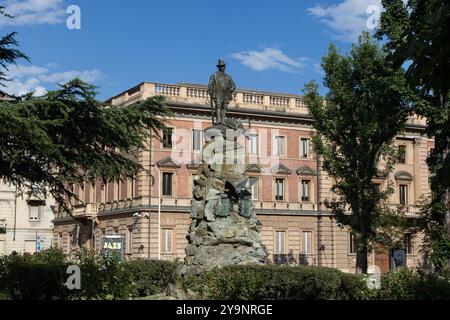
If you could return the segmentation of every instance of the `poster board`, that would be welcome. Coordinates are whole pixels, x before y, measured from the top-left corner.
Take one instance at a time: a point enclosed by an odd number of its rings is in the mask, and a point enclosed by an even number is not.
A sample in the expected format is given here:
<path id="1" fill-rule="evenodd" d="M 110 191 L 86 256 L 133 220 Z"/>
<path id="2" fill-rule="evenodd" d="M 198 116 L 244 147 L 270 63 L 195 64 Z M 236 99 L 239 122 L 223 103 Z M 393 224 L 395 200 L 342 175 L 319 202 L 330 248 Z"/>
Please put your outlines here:
<path id="1" fill-rule="evenodd" d="M 101 242 L 101 249 L 102 253 L 112 254 L 116 254 L 123 259 L 125 254 L 125 237 L 121 235 L 104 235 Z"/>

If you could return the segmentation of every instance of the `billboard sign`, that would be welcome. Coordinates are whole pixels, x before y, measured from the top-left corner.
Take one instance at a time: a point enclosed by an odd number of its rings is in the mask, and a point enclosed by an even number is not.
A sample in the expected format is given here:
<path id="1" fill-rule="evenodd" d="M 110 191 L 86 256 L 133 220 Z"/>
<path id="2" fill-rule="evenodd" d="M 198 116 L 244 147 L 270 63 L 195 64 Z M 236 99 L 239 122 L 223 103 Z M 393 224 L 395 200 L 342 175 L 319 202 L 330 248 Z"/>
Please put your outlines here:
<path id="1" fill-rule="evenodd" d="M 123 260 L 125 253 L 125 240 L 123 236 L 119 235 L 105 235 L 102 239 L 102 245 L 101 249 L 103 253 L 112 254 L 116 254 L 120 256 Z"/>

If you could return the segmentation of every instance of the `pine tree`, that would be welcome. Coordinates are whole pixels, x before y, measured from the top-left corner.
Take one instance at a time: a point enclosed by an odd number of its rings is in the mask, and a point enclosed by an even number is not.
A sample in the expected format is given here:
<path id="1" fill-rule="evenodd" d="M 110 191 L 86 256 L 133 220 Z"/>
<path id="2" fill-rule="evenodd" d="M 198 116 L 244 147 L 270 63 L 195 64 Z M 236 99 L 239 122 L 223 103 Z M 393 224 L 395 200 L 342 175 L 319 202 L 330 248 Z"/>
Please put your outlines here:
<path id="1" fill-rule="evenodd" d="M 5 76 L 8 69 L 11 64 L 16 64 L 16 60 L 23 59 L 29 61 L 29 58 L 22 52 L 16 48 L 18 44 L 17 40 L 15 38 L 17 33 L 13 32 L 3 37 L 0 38 L 0 86 L 5 86 L 5 82 L 10 80 Z M 13 18 L 5 12 L 5 8 L 2 6 L 0 6 L 0 16 L 2 15 L 8 18 Z"/>
<path id="2" fill-rule="evenodd" d="M 105 182 L 115 181 L 134 177 L 144 169 L 134 156 L 136 150 L 145 150 L 150 136 L 158 136 L 158 132 L 165 128 L 164 121 L 172 112 L 165 106 L 163 97 L 154 97 L 123 108 L 109 105 L 96 99 L 96 88 L 78 79 L 74 79 L 41 97 L 35 97 L 31 93 L 11 101 L 0 101 L 0 179 L 9 182 L 20 190 L 30 190 L 44 197 L 49 193 L 55 198 L 61 209 L 71 211 L 70 199 L 76 199 L 73 189 L 74 185 L 94 184 L 99 178 Z M 8 86 L 7 72 L 9 66 L 21 58 L 28 60 L 27 56 L 18 49 L 14 33 L 10 33 L 0 41 L 0 83 Z M 0 13 L 6 15 L 1 7 Z"/>

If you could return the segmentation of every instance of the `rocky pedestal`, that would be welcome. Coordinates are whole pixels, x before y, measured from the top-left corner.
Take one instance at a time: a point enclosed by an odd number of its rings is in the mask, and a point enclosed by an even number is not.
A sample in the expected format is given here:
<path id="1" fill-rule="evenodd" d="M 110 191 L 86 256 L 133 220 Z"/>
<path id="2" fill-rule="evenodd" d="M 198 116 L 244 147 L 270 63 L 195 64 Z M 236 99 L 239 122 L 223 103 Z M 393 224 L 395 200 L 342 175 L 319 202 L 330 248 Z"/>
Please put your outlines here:
<path id="1" fill-rule="evenodd" d="M 193 274 L 200 274 L 203 270 L 230 265 L 266 264 L 267 252 L 262 244 L 260 234 L 261 224 L 257 219 L 251 199 L 250 182 L 245 175 L 246 168 L 243 147 L 238 142 L 238 138 L 244 135 L 245 131 L 239 121 L 227 119 L 225 124 L 216 125 L 205 130 L 206 144 L 203 149 L 201 163 L 198 172 L 198 179 L 194 181 L 194 186 L 191 216 L 192 221 L 187 238 L 189 243 L 186 249 L 185 265 L 182 272 L 186 275 Z"/>

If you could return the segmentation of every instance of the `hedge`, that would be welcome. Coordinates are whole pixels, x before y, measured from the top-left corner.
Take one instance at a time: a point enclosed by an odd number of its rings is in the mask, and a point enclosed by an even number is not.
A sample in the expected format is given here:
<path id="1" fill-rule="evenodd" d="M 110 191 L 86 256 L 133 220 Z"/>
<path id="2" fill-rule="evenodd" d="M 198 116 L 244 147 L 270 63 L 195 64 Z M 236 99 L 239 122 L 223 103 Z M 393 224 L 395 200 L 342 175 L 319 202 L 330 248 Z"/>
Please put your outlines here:
<path id="1" fill-rule="evenodd" d="M 65 286 L 66 273 L 67 265 L 58 265 L 31 263 L 12 263 L 8 269 L 8 276 L 6 280 L 6 285 L 7 291 L 10 297 L 16 300 L 66 300 L 70 295 L 69 291 Z"/>
<path id="2" fill-rule="evenodd" d="M 59 249 L 51 249 L 35 255 L 23 255 L 13 254 L 7 257 L 0 257 L 0 291 L 4 291 L 10 298 L 20 300 L 105 300 L 118 299 L 122 300 L 164 293 L 170 283 L 175 283 L 177 271 L 179 264 L 174 262 L 143 260 L 123 262 L 117 256 L 103 255 L 98 255 L 94 252 L 84 249 L 76 254 L 75 259 L 71 259 Z M 68 290 L 65 284 L 69 275 L 66 273 L 68 266 L 74 264 L 79 265 L 81 273 L 81 290 Z"/>
<path id="3" fill-rule="evenodd" d="M 383 275 L 381 290 L 369 290 L 363 277 L 351 274 L 346 274 L 338 270 L 329 268 L 306 266 L 230 266 L 205 272 L 201 275 L 182 278 L 177 277 L 180 264 L 176 262 L 145 260 L 122 262 L 116 257 L 99 255 L 87 250 L 83 250 L 77 254 L 76 260 L 71 260 L 58 249 L 52 249 L 36 255 L 12 255 L 0 259 L 0 299 L 8 298 L 27 300 L 102 299 L 128 299 L 166 293 L 169 284 L 178 284 L 190 299 L 223 300 L 358 300 L 366 299 L 395 300 L 450 300 L 450 271 L 433 274 L 426 274 L 417 270 L 406 269 Z M 75 263 L 81 268 L 81 290 L 68 290 L 65 285 L 67 277 L 66 271 L 68 266 Z"/>
<path id="4" fill-rule="evenodd" d="M 338 270 L 329 268 L 300 266 L 293 267 L 289 266 L 230 266 L 205 272 L 200 276 L 193 276 L 183 279 L 181 283 L 184 290 L 194 299 L 219 300 L 335 300 L 339 299 L 356 300 L 367 299 L 371 293 L 364 279 L 360 276 L 345 274 Z"/>
<path id="5" fill-rule="evenodd" d="M 60 300 L 65 299 L 70 295 L 65 285 L 66 277 L 67 263 L 63 255 L 56 251 L 52 250 L 36 255 L 22 255 L 14 254 L 0 258 L 0 286 L 12 299 L 27 300 Z"/>
<path id="6" fill-rule="evenodd" d="M 179 264 L 176 262 L 149 260 L 138 260 L 127 262 L 125 267 L 131 275 L 134 288 L 133 296 L 142 297 L 165 293 L 167 288 L 171 283 L 174 284 L 177 280 L 177 271 Z"/>
<path id="7" fill-rule="evenodd" d="M 426 274 L 422 271 L 413 269 L 402 269 L 396 272 L 383 275 L 381 285 L 377 298 L 381 300 L 450 300 L 450 270 L 443 271 L 439 273 L 430 274 Z"/>
<path id="8" fill-rule="evenodd" d="M 76 260 L 70 260 L 60 249 L 51 249 L 35 255 L 23 255 L 13 254 L 7 257 L 0 258 L 0 286 L 11 298 L 21 300 L 47 300 L 88 299 L 128 299 L 132 297 L 132 275 L 124 269 L 125 264 L 114 256 L 95 255 L 95 253 L 84 249 L 78 253 Z M 67 269 L 70 264 L 77 264 L 81 271 L 81 290 L 70 290 L 65 286 L 68 276 Z"/>

